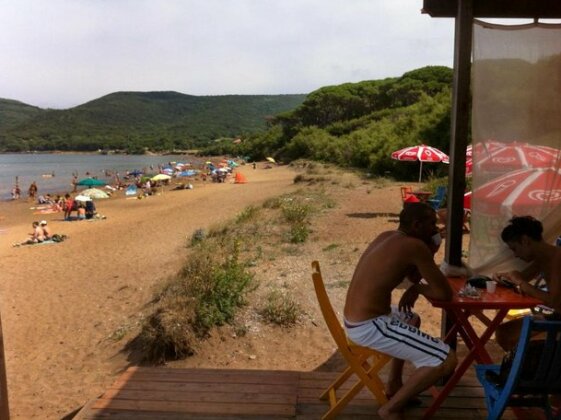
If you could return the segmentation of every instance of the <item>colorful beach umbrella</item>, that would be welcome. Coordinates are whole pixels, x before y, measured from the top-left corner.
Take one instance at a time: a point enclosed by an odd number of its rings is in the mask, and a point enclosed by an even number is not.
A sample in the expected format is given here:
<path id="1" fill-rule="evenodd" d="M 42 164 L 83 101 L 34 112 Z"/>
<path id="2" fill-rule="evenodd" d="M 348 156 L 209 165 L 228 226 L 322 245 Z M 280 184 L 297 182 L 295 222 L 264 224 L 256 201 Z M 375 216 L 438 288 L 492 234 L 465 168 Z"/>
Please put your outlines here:
<path id="1" fill-rule="evenodd" d="M 514 215 L 530 215 L 539 218 L 561 204 L 561 169 L 545 168 L 525 169 L 512 172 L 490 181 L 474 190 L 472 195 L 474 210 L 489 215 L 496 215 L 501 214 L 510 217 Z"/>
<path id="2" fill-rule="evenodd" d="M 94 188 L 89 188 L 91 189 L 87 189 L 80 192 L 80 195 L 92 198 L 93 199 L 104 199 L 109 198 L 109 194 L 101 190 Z"/>
<path id="3" fill-rule="evenodd" d="M 401 161 L 420 161 L 419 182 L 421 182 L 422 176 L 422 168 L 423 162 L 427 162 L 436 163 L 440 162 L 445 163 L 449 163 L 449 157 L 443 152 L 436 148 L 422 144 L 421 145 L 408 147 L 399 150 L 392 153 L 390 158 Z"/>
<path id="4" fill-rule="evenodd" d="M 81 186 L 93 187 L 98 186 L 104 186 L 107 184 L 104 181 L 92 178 L 86 178 L 79 181 L 78 181 L 76 185 Z"/>
<path id="5" fill-rule="evenodd" d="M 168 175 L 164 174 L 158 174 L 154 176 L 149 180 L 154 181 L 163 181 L 171 179 L 172 178 Z"/>
<path id="6" fill-rule="evenodd" d="M 78 195 L 73 199 L 76 201 L 84 202 L 88 201 L 92 201 L 92 198 L 91 198 L 87 196 L 82 195 Z"/>
<path id="7" fill-rule="evenodd" d="M 561 161 L 561 151 L 551 147 L 518 142 L 504 143 L 500 147 L 497 142 L 492 149 L 488 149 L 480 158 L 478 154 L 476 161 L 476 169 L 490 173 L 504 173 L 523 169 L 557 167 Z"/>

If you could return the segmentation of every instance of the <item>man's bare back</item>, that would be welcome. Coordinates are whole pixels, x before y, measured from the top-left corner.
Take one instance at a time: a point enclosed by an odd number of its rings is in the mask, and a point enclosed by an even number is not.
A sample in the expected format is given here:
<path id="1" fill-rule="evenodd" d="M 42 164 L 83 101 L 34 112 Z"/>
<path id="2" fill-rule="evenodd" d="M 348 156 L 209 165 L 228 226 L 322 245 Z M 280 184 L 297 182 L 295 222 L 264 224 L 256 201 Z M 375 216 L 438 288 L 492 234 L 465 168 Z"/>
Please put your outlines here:
<path id="1" fill-rule="evenodd" d="M 347 321 L 358 322 L 390 313 L 391 296 L 392 290 L 397 287 L 408 273 L 412 271 L 411 263 L 406 257 L 406 249 L 411 246 L 410 241 L 419 241 L 413 238 L 407 238 L 402 231 L 386 231 L 379 235 L 368 247 L 361 257 L 355 270 L 347 295 L 344 314 Z"/>

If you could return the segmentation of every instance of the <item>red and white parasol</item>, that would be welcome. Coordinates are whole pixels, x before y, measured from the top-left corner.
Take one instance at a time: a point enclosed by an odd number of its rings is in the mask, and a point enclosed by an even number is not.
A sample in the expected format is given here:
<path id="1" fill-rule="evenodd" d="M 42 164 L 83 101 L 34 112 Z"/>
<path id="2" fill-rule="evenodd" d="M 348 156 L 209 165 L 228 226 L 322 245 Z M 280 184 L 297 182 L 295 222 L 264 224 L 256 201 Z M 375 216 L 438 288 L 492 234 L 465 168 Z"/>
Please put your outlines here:
<path id="1" fill-rule="evenodd" d="M 424 162 L 439 163 L 437 162 L 449 163 L 449 157 L 443 152 L 436 148 L 422 144 L 422 145 L 407 147 L 394 152 L 391 154 L 391 158 L 400 161 L 420 161 L 419 183 L 421 182 L 422 172 L 422 163 Z"/>
<path id="2" fill-rule="evenodd" d="M 473 191 L 473 206 L 475 211 L 490 215 L 503 214 L 509 217 L 513 215 L 530 215 L 540 218 L 557 206 L 561 205 L 561 169 L 542 168 L 540 169 L 525 169 L 509 173 L 493 180 L 479 187 Z"/>
<path id="3" fill-rule="evenodd" d="M 466 151 L 466 157 L 470 160 L 473 156 L 474 151 L 479 157 L 483 154 L 486 155 L 496 150 L 506 146 L 506 143 L 501 142 L 494 140 L 489 140 L 484 142 L 479 142 L 474 145 L 468 145 Z"/>
<path id="4" fill-rule="evenodd" d="M 499 142 L 493 142 L 490 147 L 487 147 L 485 152 L 481 153 L 475 148 L 476 160 L 476 170 L 480 170 L 489 173 L 504 173 L 521 169 L 540 168 L 557 167 L 561 159 L 561 151 L 551 147 L 518 142 L 504 143 L 501 147 Z"/>

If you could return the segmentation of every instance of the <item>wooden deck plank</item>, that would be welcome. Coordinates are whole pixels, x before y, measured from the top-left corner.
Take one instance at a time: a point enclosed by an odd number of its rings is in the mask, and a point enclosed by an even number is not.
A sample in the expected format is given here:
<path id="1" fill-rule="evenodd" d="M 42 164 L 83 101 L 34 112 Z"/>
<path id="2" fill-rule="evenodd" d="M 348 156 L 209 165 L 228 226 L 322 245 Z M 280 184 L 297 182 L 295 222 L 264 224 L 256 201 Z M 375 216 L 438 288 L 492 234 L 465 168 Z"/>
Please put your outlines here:
<path id="1" fill-rule="evenodd" d="M 181 392 L 166 390 L 136 390 L 123 389 L 119 390 L 110 390 L 105 393 L 101 399 L 108 400 L 114 399 L 125 400 L 165 401 L 190 402 L 204 402 L 235 403 L 244 404 L 248 402 L 252 404 L 256 403 L 261 404 L 294 404 L 296 398 L 294 389 L 292 394 L 260 393 L 245 389 L 240 389 L 236 392 L 200 392 L 196 391 L 190 392 Z"/>
<path id="2" fill-rule="evenodd" d="M 227 383 L 205 382 L 162 382 L 140 381 L 126 381 L 119 378 L 108 390 L 117 391 L 122 389 L 143 391 L 144 390 L 167 391 L 173 392 L 173 391 L 189 393 L 189 392 L 205 392 L 236 393 L 240 391 L 239 387 Z M 294 393 L 295 384 L 263 384 L 265 383 L 253 384 L 243 383 L 243 392 L 264 393 L 286 394 L 290 395 Z"/>
<path id="3" fill-rule="evenodd" d="M 86 406 L 76 418 L 83 419 L 160 419 L 164 420 L 191 419 L 217 420 L 264 419 L 295 419 L 300 420 L 319 419 L 328 410 L 328 403 L 318 399 L 321 392 L 338 376 L 338 372 L 318 372 L 197 369 L 132 368 L 124 372 L 102 396 Z M 454 389 L 433 418 L 456 420 L 486 418 L 486 412 L 482 389 L 472 373 L 467 373 L 458 386 Z M 338 419 L 375 419 L 378 405 L 368 389 L 363 389 L 342 412 Z M 407 410 L 406 418 L 419 419 L 432 400 L 428 391 L 421 395 L 422 407 Z M 507 410 L 503 419 L 515 419 L 513 412 Z M 342 389 L 347 389 L 352 385 L 345 385 Z"/>
<path id="4" fill-rule="evenodd" d="M 106 400 L 100 399 L 93 404 L 92 409 L 127 410 L 149 411 L 166 413 L 205 414 L 219 415 L 224 413 L 235 415 L 257 415 L 286 416 L 295 416 L 295 404 L 267 404 L 249 403 L 245 404 L 235 403 L 209 402 L 210 403 L 197 402 L 159 401 L 123 400 L 118 399 Z"/>
<path id="5" fill-rule="evenodd" d="M 211 371 L 198 372 L 197 370 L 185 370 L 181 369 L 181 372 L 174 372 L 174 369 L 159 369 L 155 368 L 149 372 L 145 369 L 138 371 L 130 369 L 121 375 L 119 379 L 126 381 L 174 382 L 202 382 L 217 383 L 216 372 L 212 373 Z M 298 380 L 299 373 L 290 371 L 286 372 L 262 371 L 252 371 L 248 372 L 238 371 L 221 370 L 220 382 L 233 384 L 237 383 L 250 384 L 252 383 L 257 384 L 263 383 L 274 384 L 289 384 Z"/>
<path id="6" fill-rule="evenodd" d="M 98 420 L 102 419 L 117 420 L 155 420 L 186 420 L 187 418 L 190 420 L 245 420 L 249 419 L 254 420 L 267 420 L 271 419 L 278 420 L 293 420 L 295 416 L 250 415 L 240 415 L 236 416 L 228 415 L 199 415 L 191 413 L 168 413 L 149 411 L 140 412 L 135 410 L 131 411 L 125 410 L 119 410 L 95 409 L 89 411 L 82 416 L 79 420 Z"/>

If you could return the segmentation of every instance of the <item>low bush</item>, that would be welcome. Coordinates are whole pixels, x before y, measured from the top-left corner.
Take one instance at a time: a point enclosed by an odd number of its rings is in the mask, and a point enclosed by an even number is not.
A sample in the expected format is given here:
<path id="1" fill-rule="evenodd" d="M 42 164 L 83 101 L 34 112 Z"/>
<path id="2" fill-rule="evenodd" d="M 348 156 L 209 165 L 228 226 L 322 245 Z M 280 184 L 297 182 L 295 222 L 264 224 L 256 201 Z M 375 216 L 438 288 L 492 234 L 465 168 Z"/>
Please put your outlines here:
<path id="1" fill-rule="evenodd" d="M 194 250 L 185 266 L 174 278 L 170 279 L 154 297 L 156 309 L 145 321 L 136 342 L 145 358 L 152 362 L 164 362 L 168 360 L 182 358 L 194 353 L 197 340 L 208 335 L 210 328 L 232 322 L 236 309 L 245 303 L 245 296 L 251 289 L 252 275 L 238 259 L 239 247 L 238 242 L 225 240 L 221 242 L 217 241 L 211 244 L 206 242 Z"/>
<path id="2" fill-rule="evenodd" d="M 302 312 L 300 305 L 289 295 L 278 290 L 273 290 L 267 297 L 267 302 L 260 312 L 266 322 L 285 327 L 288 327 L 296 324 Z"/>

